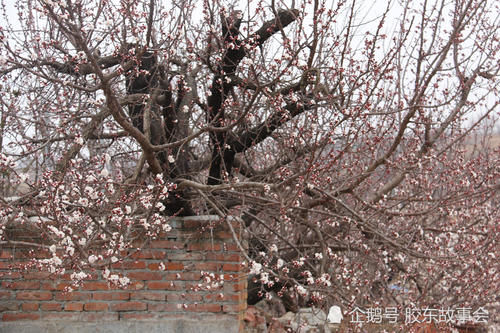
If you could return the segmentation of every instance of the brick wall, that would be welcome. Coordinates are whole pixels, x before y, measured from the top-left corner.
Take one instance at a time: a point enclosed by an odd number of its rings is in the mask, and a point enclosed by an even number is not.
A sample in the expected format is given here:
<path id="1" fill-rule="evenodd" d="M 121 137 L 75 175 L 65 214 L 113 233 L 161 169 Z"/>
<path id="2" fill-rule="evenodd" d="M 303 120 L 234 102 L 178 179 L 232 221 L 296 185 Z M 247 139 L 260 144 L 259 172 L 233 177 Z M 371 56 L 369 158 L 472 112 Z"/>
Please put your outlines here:
<path id="1" fill-rule="evenodd" d="M 174 229 L 161 239 L 154 240 L 139 252 L 129 251 L 129 258 L 113 264 L 113 268 L 125 274 L 131 281 L 130 285 L 123 289 L 113 287 L 103 280 L 101 271 L 92 271 L 92 279 L 84 282 L 80 287 L 70 292 L 66 291 L 70 285 L 69 272 L 63 276 L 56 279 L 46 272 L 19 269 L 34 255 L 44 255 L 39 251 L 34 253 L 23 247 L 2 246 L 0 254 L 0 317 L 3 322 L 12 321 L 51 321 L 55 320 L 91 322 L 114 321 L 161 320 L 168 318 L 204 318 L 210 315 L 212 318 L 233 317 L 241 324 L 242 313 L 246 308 L 246 276 L 242 265 L 243 259 L 225 222 L 213 216 L 202 216 L 175 219 L 171 224 Z M 219 287 L 213 286 L 212 281 L 224 281 Z"/>

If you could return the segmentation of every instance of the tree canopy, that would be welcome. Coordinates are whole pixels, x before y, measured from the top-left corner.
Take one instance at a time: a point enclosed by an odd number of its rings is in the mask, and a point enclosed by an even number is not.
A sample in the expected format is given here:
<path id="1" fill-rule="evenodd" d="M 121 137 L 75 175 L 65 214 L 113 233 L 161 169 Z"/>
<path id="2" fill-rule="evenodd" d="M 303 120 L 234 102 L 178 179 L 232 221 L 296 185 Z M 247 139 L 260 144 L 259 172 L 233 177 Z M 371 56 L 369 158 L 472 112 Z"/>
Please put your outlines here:
<path id="1" fill-rule="evenodd" d="M 499 114 L 499 16 L 495 1 L 464 0 L 444 1 L 387 1 L 382 8 L 363 1 L 182 1 L 134 0 L 106 1 L 84 0 L 20 0 L 14 6 L 3 4 L 0 28 L 0 242 L 15 243 L 10 231 L 21 225 L 42 235 L 43 243 L 22 241 L 36 248 L 48 248 L 54 257 L 36 262 L 56 274 L 70 266 L 76 273 L 114 262 L 137 239 L 149 240 L 169 231 L 169 220 L 176 216 L 212 214 L 240 223 L 240 240 L 260 297 L 271 289 L 298 302 L 340 303 L 346 306 L 373 304 L 471 305 L 480 306 L 491 303 L 499 291 L 498 264 L 500 151 L 492 133 Z M 75 281 L 86 276 L 75 274 Z"/>

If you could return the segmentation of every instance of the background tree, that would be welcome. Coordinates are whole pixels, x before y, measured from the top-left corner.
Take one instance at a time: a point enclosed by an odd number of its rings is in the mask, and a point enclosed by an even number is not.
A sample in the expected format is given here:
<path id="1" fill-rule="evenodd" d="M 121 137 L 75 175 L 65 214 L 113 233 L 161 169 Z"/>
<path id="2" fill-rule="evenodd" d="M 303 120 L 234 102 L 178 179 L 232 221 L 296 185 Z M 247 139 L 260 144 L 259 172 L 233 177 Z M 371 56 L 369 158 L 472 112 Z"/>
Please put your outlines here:
<path id="1" fill-rule="evenodd" d="M 169 230 L 168 220 L 175 215 L 218 214 L 224 224 L 229 215 L 240 222 L 248 246 L 247 259 L 257 286 L 251 300 L 271 289 L 288 296 L 290 309 L 305 301 L 349 306 L 373 304 L 460 305 L 483 306 L 499 295 L 498 248 L 500 150 L 490 143 L 499 108 L 499 16 L 494 1 L 465 0 L 424 2 L 387 2 L 383 8 L 357 1 L 297 1 L 293 7 L 282 1 L 254 1 L 242 2 L 126 0 L 118 1 L 22 0 L 13 5 L 3 4 L 0 37 L 1 123 L 0 127 L 1 213 L 2 242 L 13 243 L 8 231 L 22 224 L 42 235 L 46 243 L 30 245 L 49 248 L 54 258 L 37 262 L 57 274 L 69 265 L 76 271 L 75 280 L 85 278 L 86 268 L 120 260 L 119 253 L 138 238 L 147 240 Z M 92 252 L 96 243 L 104 249 L 103 253 Z"/>

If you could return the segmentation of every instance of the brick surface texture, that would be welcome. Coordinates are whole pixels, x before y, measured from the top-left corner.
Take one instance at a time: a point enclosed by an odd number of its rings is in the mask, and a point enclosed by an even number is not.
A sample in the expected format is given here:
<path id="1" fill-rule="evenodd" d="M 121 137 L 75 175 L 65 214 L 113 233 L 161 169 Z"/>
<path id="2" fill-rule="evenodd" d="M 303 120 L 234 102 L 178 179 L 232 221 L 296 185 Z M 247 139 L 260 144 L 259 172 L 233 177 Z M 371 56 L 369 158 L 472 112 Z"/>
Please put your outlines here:
<path id="1" fill-rule="evenodd" d="M 112 265 L 114 273 L 122 274 L 130 278 L 131 284 L 125 288 L 119 288 L 108 284 L 102 277 L 102 271 L 92 271 L 92 278 L 70 291 L 69 271 L 63 276 L 53 276 L 49 273 L 23 267 L 33 257 L 34 252 L 18 246 L 3 245 L 0 251 L 0 321 L 25 321 L 58 319 L 79 320 L 84 316 L 86 320 L 144 320 L 159 319 L 167 315 L 191 317 L 202 315 L 235 316 L 241 321 L 246 307 L 246 271 L 242 264 L 244 260 L 227 227 L 227 223 L 213 216 L 177 218 L 171 222 L 173 230 L 160 239 L 153 240 L 140 250 L 131 250 L 124 254 L 125 259 Z"/>

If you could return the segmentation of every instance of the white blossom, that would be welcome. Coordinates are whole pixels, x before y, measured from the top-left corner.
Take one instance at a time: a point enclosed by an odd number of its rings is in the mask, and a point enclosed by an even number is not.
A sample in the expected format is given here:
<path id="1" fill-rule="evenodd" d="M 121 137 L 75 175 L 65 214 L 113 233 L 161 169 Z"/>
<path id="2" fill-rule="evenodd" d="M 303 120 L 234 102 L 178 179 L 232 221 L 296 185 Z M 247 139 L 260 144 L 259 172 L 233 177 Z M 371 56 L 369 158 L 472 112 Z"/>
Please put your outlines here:
<path id="1" fill-rule="evenodd" d="M 75 251 L 74 247 L 70 246 L 69 245 L 66 249 L 66 253 L 67 252 L 69 256 L 73 256 L 74 254 L 74 249 Z"/>
<path id="2" fill-rule="evenodd" d="M 329 287 L 331 286 L 331 283 L 329 274 L 325 273 L 318 279 L 318 281 L 317 282 L 326 286 Z"/>
<path id="3" fill-rule="evenodd" d="M 72 280 L 74 280 L 79 281 L 84 279 L 88 277 L 89 275 L 86 273 L 82 271 L 78 272 L 73 272 L 70 276 Z"/>
<path id="4" fill-rule="evenodd" d="M 284 266 L 284 260 L 280 258 L 277 260 L 276 266 L 278 269 Z"/>
<path id="5" fill-rule="evenodd" d="M 252 261 L 251 264 L 250 274 L 257 274 L 261 273 L 262 267 L 262 265 L 261 264 L 254 261 Z"/>
<path id="6" fill-rule="evenodd" d="M 97 256 L 93 255 L 90 255 L 88 258 L 88 262 L 91 264 L 93 264 L 98 260 Z"/>
<path id="7" fill-rule="evenodd" d="M 307 270 L 305 272 L 304 270 L 304 275 L 306 278 L 306 283 L 310 285 L 314 283 L 314 278 L 312 276 L 311 272 Z"/>
<path id="8" fill-rule="evenodd" d="M 262 272 L 260 275 L 260 281 L 264 284 L 268 284 L 270 282 L 269 279 L 269 274 L 265 272 Z"/>
<path id="9" fill-rule="evenodd" d="M 89 226 L 85 231 L 85 232 L 88 238 L 89 237 L 92 235 L 92 234 L 94 230 L 93 230 L 92 226 Z"/>
<path id="10" fill-rule="evenodd" d="M 74 141 L 75 141 L 76 144 L 82 146 L 84 143 L 83 137 L 82 139 L 80 136 L 77 136 Z"/>
<path id="11" fill-rule="evenodd" d="M 156 203 L 156 208 L 161 212 L 165 210 L 165 205 L 164 207 L 163 203 L 159 202 Z"/>
<path id="12" fill-rule="evenodd" d="M 130 283 L 130 279 L 126 277 L 122 277 L 118 279 L 120 280 L 119 281 L 120 285 L 125 286 L 129 284 Z"/>
<path id="13" fill-rule="evenodd" d="M 110 181 L 108 181 L 106 185 L 108 191 L 112 194 L 115 192 L 113 183 Z"/>
<path id="14" fill-rule="evenodd" d="M 90 201 L 86 198 L 79 198 L 78 203 L 81 205 L 86 207 L 87 205 L 88 207 L 89 202 Z"/>
<path id="15" fill-rule="evenodd" d="M 308 293 L 306 289 L 302 286 L 301 285 L 297 285 L 295 288 L 298 293 L 302 296 L 306 296 Z"/>
<path id="16" fill-rule="evenodd" d="M 50 225 L 46 227 L 52 232 L 59 237 L 64 237 L 64 233 L 55 227 Z"/>
<path id="17" fill-rule="evenodd" d="M 108 280 L 112 282 L 113 283 L 117 283 L 119 278 L 120 277 L 116 274 L 111 274 L 110 276 L 109 274 Z"/>

